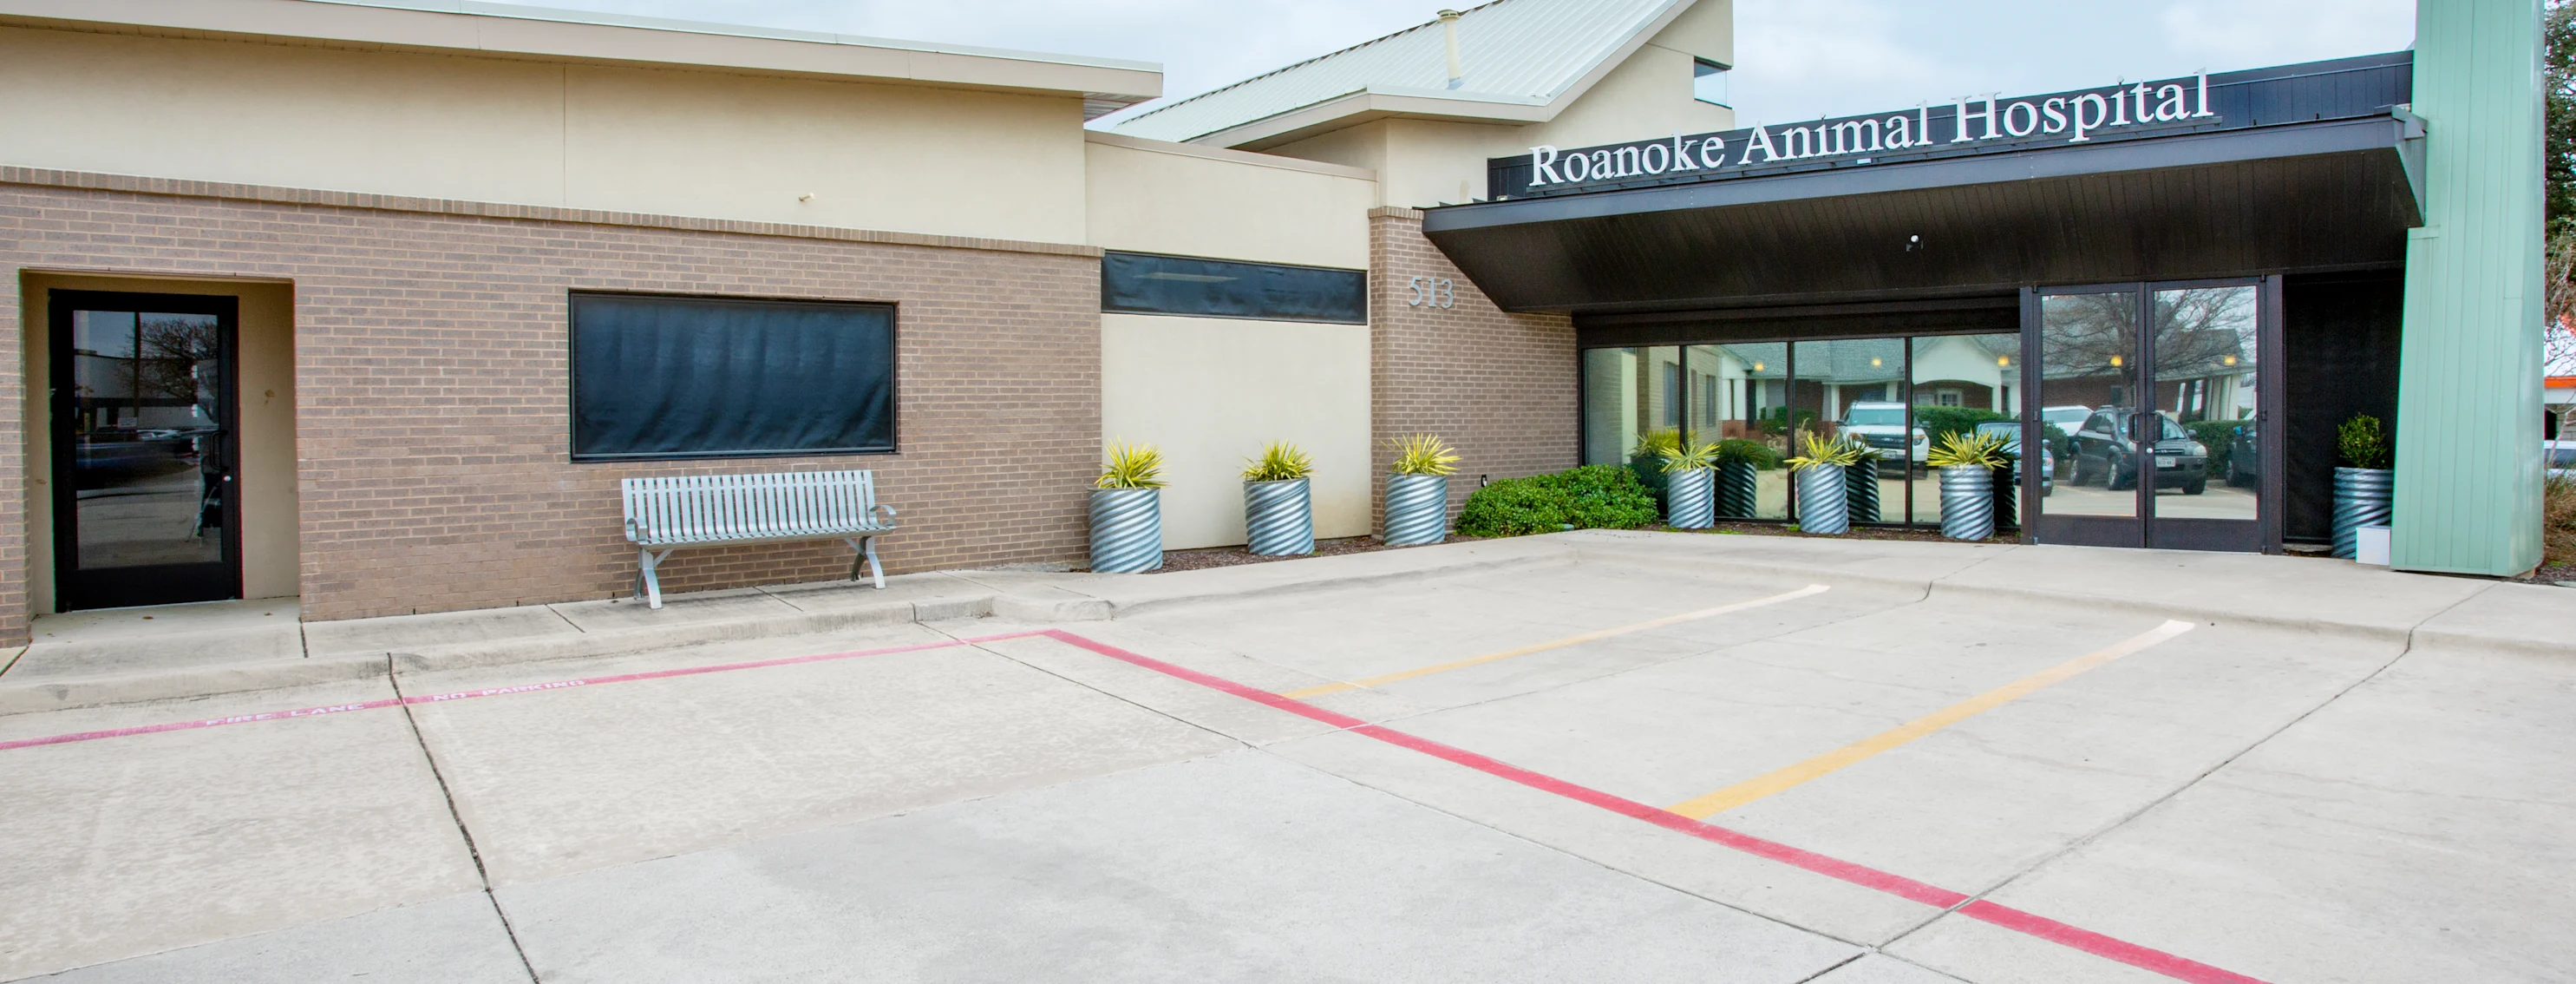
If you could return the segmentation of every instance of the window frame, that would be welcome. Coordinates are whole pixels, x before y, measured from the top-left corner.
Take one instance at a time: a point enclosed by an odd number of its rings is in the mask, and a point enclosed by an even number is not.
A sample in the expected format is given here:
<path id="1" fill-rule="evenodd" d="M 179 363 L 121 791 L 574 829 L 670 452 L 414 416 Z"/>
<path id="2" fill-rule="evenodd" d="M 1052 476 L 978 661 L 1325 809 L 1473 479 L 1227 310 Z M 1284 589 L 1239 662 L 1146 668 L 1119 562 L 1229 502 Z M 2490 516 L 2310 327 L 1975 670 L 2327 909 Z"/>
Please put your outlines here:
<path id="1" fill-rule="evenodd" d="M 567 289 L 564 310 L 565 393 L 567 418 L 564 432 L 566 454 L 572 464 L 614 464 L 642 462 L 811 457 L 897 456 L 902 453 L 902 305 L 898 301 L 838 298 L 785 297 L 673 292 Z M 579 383 L 578 325 L 574 299 L 583 296 L 724 302 L 741 304 L 828 307 L 870 307 L 883 309 L 887 315 L 887 398 L 890 411 L 885 448 L 734 450 L 667 453 L 585 453 L 578 451 Z"/>
<path id="2" fill-rule="evenodd" d="M 1703 97 L 1699 90 L 1699 80 L 1711 75 L 1728 76 L 1732 70 L 1731 65 L 1712 59 L 1694 56 L 1694 68 L 1691 83 L 1693 100 L 1710 105 L 1732 109 L 1731 98 L 1731 77 L 1726 84 L 1730 87 L 1727 93 L 1727 101 L 1714 100 Z"/>
<path id="3" fill-rule="evenodd" d="M 1100 309 L 1102 313 L 1162 317 L 1182 317 L 1309 324 L 1365 325 L 1371 323 L 1375 302 L 1368 281 L 1369 270 L 1305 264 L 1250 260 L 1137 250 L 1103 250 L 1101 269 Z M 1358 276 L 1358 310 L 1355 317 L 1326 319 L 1274 315 L 1155 310 L 1113 305 L 1109 280 L 1112 257 L 1131 257 L 1256 268 L 1268 268 Z"/>

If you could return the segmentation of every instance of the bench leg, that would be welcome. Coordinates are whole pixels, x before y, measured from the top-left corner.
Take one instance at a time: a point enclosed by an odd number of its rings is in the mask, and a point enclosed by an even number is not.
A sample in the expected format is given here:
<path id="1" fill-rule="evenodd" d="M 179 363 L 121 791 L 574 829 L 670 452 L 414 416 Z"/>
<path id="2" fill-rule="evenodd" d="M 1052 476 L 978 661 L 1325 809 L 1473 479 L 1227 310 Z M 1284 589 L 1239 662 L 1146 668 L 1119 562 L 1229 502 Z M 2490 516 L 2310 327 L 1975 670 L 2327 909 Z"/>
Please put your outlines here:
<path id="1" fill-rule="evenodd" d="M 657 610 L 663 606 L 658 584 L 657 565 L 670 554 L 670 549 L 657 554 L 649 549 L 639 549 L 639 573 L 635 595 L 638 599 L 649 599 L 649 608 Z"/>
<path id="2" fill-rule="evenodd" d="M 875 536 L 846 540 L 858 554 L 854 558 L 849 580 L 858 581 L 862 562 L 873 578 L 874 587 L 880 591 L 884 588 L 884 579 L 874 547 Z"/>

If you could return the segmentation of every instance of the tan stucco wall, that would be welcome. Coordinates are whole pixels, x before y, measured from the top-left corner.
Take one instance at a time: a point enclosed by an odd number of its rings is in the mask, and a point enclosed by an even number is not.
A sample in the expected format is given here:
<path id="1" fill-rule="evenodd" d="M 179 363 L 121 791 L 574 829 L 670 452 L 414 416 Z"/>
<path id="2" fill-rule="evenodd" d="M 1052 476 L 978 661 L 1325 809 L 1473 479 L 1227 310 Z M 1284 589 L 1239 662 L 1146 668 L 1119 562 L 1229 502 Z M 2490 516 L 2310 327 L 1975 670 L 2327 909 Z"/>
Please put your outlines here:
<path id="1" fill-rule="evenodd" d="M 1252 154 L 1096 134 L 1086 148 L 1088 243 L 1110 249 L 1362 269 L 1368 264 L 1367 212 L 1376 196 L 1374 176 L 1356 170 Z"/>
<path id="2" fill-rule="evenodd" d="M 1162 496 L 1165 546 L 1171 550 L 1244 543 L 1240 473 L 1245 460 L 1272 439 L 1292 441 L 1314 456 L 1312 491 L 1318 537 L 1366 536 L 1369 526 L 1370 343 L 1368 326 L 1104 313 L 1102 317 L 1102 438 L 1155 444 L 1165 453 L 1167 487 Z M 1370 171 L 1124 137 L 1095 137 L 1087 148 L 1090 244 L 1110 249 L 1361 269 L 1369 262 L 1368 210 L 1378 193 Z"/>
<path id="3" fill-rule="evenodd" d="M 1268 440 L 1291 440 L 1313 456 L 1315 468 L 1312 486 L 1316 535 L 1322 538 L 1361 536 L 1370 533 L 1370 328 L 1364 326 L 1111 314 L 1102 315 L 1102 420 L 1105 439 L 1155 443 L 1164 453 L 1163 534 L 1167 550 L 1245 543 L 1240 471 Z"/>
<path id="4" fill-rule="evenodd" d="M 1537 144 L 1572 147 L 1638 140 L 1663 135 L 1722 131 L 1736 126 L 1733 110 L 1693 98 L 1694 52 L 1658 44 L 1674 31 L 1669 29 L 1639 49 L 1551 121 L 1522 128 L 1513 138 L 1515 145 L 1500 149 L 1493 156 L 1523 152 Z M 1723 53 L 1699 55 L 1730 64 Z M 1704 12 L 1697 8 L 1683 16 L 1686 20 Z"/>
<path id="5" fill-rule="evenodd" d="M 1630 141 L 1661 135 L 1722 131 L 1736 126 L 1735 111 L 1693 98 L 1693 67 L 1696 57 L 1733 65 L 1732 0 L 1701 0 L 1628 56 L 1547 122 L 1521 125 L 1393 117 L 1364 122 L 1267 149 L 1266 153 L 1371 169 L 1377 173 L 1380 194 L 1375 204 L 1418 208 L 1490 198 L 1484 166 L 1489 158 L 1524 153 L 1537 144 L 1570 147 Z"/>
<path id="6" fill-rule="evenodd" d="M 0 163 L 46 168 L 451 199 L 1067 243 L 1085 236 L 1080 98 L 670 70 L 4 27 L 0 37 Z"/>
<path id="7" fill-rule="evenodd" d="M 29 271 L 21 277 L 26 389 L 27 531 L 30 611 L 41 614 L 56 610 L 51 415 L 47 402 L 51 308 L 47 292 L 54 289 L 235 296 L 239 299 L 236 341 L 240 467 L 237 478 L 242 513 L 241 562 L 244 598 L 295 597 L 299 592 L 297 484 L 295 455 L 293 287 L 284 283 L 69 275 Z"/>

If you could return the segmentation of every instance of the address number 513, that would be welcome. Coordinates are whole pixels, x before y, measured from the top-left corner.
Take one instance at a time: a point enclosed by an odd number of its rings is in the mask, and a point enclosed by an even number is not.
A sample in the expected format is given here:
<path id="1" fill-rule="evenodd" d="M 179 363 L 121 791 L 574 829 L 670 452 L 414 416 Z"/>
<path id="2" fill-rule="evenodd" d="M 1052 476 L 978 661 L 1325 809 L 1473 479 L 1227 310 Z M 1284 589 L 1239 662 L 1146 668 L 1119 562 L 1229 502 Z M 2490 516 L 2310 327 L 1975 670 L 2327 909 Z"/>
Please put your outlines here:
<path id="1" fill-rule="evenodd" d="M 1424 276 L 1413 276 L 1408 278 L 1408 285 L 1412 293 L 1407 306 L 1428 306 L 1440 308 L 1454 308 L 1456 302 L 1455 283 L 1453 279 Z"/>

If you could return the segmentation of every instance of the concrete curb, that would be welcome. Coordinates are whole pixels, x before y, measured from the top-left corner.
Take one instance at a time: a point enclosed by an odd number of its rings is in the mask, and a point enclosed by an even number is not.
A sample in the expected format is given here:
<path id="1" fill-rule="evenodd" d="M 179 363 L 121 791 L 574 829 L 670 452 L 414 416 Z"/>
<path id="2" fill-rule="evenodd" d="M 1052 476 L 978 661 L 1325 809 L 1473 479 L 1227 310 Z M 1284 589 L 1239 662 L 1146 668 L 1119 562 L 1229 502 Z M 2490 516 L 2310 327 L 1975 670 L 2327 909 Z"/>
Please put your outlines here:
<path id="1" fill-rule="evenodd" d="M 2414 646 L 2419 649 L 2446 645 L 2491 648 L 2564 656 L 2576 650 L 2567 642 L 2490 631 L 2450 629 L 2437 626 L 2451 608 L 2412 619 L 2371 623 L 2227 604 L 2185 604 L 2033 586 L 1962 582 L 1986 562 L 1965 563 L 1940 574 L 1896 575 L 1829 564 L 1803 565 L 1772 560 L 1745 562 L 1714 552 L 1704 558 L 1634 553 L 1618 549 L 1619 540 L 1593 537 L 1576 549 L 1583 555 L 1631 566 L 1715 576 L 1762 576 L 1844 582 L 1857 581 L 1921 593 L 1924 600 L 1965 603 L 2004 601 L 2089 606 L 2205 623 L 2232 623 L 2320 634 L 2360 642 Z M 2464 605 L 2501 585 L 2480 583 L 2453 607 Z M 2003 558 L 2012 547 L 2002 547 L 1992 559 Z"/>
<path id="2" fill-rule="evenodd" d="M 1150 580 L 1091 578 L 1070 586 L 1033 582 L 1005 571 L 977 581 L 977 571 L 942 572 L 969 591 L 930 599 L 852 605 L 829 610 L 725 618 L 658 626 L 521 636 L 417 647 L 370 646 L 319 653 L 304 659 L 272 659 L 226 665 L 17 682 L 0 679 L 0 716 L 293 687 L 316 683 L 383 677 L 390 663 L 395 672 L 408 673 L 616 656 L 710 643 L 794 636 L 958 618 L 993 616 L 1040 624 L 1094 621 L 1215 601 L 1284 596 L 1496 571 L 1561 566 L 1575 561 L 1572 544 L 1513 543 L 1472 543 L 1408 550 L 1396 569 L 1352 571 L 1352 567 L 1386 567 L 1384 554 L 1375 561 L 1248 565 L 1155 576 Z"/>
<path id="3" fill-rule="evenodd" d="M 229 665 L 15 684 L 0 684 L 0 716 L 185 698 L 384 677 L 387 666 L 384 656 L 340 656 L 306 659 L 267 660 Z"/>
<path id="4" fill-rule="evenodd" d="M 1577 549 L 1571 544 L 1551 544 L 1547 550 L 1523 551 L 1500 557 L 1470 556 L 1464 559 L 1412 564 L 1401 570 L 1353 574 L 1301 569 L 1294 575 L 1255 585 L 1198 587 L 1169 594 L 1151 595 L 1122 600 L 1113 595 L 1102 600 L 1109 605 L 1113 617 L 1123 617 L 1209 602 L 1290 596 L 1400 582 L 1417 582 L 1427 578 L 1446 578 L 1480 573 L 1565 566 L 1577 562 Z M 1247 565 L 1243 567 L 1214 569 L 1205 573 L 1233 572 L 1266 565 Z M 1435 551 L 1441 547 L 1409 548 L 1410 550 Z"/>

